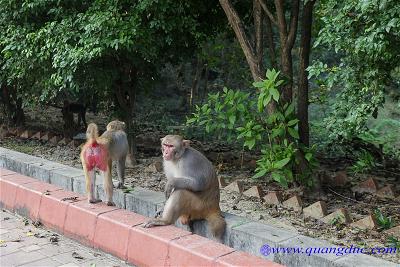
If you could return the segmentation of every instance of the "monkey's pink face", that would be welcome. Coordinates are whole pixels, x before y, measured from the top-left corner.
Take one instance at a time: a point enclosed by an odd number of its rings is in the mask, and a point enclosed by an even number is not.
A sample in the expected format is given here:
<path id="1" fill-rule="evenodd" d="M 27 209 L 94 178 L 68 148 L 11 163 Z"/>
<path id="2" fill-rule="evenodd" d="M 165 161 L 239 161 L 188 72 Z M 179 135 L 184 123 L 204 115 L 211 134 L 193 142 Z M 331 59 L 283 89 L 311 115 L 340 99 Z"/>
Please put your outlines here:
<path id="1" fill-rule="evenodd" d="M 168 161 L 173 159 L 175 154 L 175 149 L 174 145 L 166 143 L 163 143 L 162 145 L 163 159 Z"/>

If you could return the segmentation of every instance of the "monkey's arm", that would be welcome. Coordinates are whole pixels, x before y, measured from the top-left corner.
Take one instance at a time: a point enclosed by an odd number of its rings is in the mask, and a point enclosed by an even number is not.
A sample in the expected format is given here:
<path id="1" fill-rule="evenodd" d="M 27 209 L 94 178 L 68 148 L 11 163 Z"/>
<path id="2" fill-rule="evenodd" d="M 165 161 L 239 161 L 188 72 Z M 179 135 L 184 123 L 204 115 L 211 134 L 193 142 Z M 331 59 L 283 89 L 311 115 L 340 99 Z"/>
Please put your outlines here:
<path id="1" fill-rule="evenodd" d="M 204 179 L 199 179 L 188 177 L 174 177 L 169 179 L 166 185 L 165 192 L 168 198 L 173 188 L 176 189 L 185 189 L 190 190 L 196 192 L 202 191 L 204 190 L 206 186 L 204 182 L 201 181 Z"/>

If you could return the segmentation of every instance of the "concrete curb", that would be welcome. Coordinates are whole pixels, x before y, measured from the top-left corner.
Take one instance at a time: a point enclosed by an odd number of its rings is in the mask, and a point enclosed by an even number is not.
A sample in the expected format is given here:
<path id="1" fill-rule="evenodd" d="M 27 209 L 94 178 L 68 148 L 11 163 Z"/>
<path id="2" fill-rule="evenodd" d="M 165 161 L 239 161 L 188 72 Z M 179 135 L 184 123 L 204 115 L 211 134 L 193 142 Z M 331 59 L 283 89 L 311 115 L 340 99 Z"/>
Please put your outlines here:
<path id="1" fill-rule="evenodd" d="M 371 266 L 399 266 L 393 263 L 364 254 L 336 256 L 333 254 L 312 254 L 309 256 L 298 253 L 271 254 L 266 257 L 261 254 L 260 249 L 265 243 L 272 247 L 301 247 L 305 248 L 314 247 L 326 248 L 336 246 L 325 241 L 304 236 L 272 226 L 249 220 L 245 218 L 230 214 L 225 213 L 225 218 L 227 222 L 227 227 L 223 243 L 237 250 L 241 250 L 262 258 L 264 258 L 290 266 L 302 266 L 306 265 L 317 266 L 359 266 L 359 262 L 366 262 Z M 58 186 L 64 189 L 80 194 L 85 194 L 85 183 L 83 174 L 81 170 L 53 162 L 0 147 L 0 168 L 2 167 Z M 144 216 L 153 217 L 156 211 L 160 209 L 163 205 L 165 200 L 163 194 L 159 192 L 155 192 L 144 188 L 135 188 L 131 193 L 124 193 L 120 190 L 114 188 L 114 201 L 118 207 L 129 210 Z M 194 223 L 194 233 L 205 237 L 209 237 L 206 223 L 203 221 L 198 221 Z M 99 183 L 96 187 L 96 192 L 97 196 L 104 200 L 104 194 L 101 182 L 102 179 L 96 179 Z M 186 226 L 181 225 L 177 222 L 177 226 L 187 230 Z M 2 176 L 6 175 L 8 171 L 3 170 Z M 100 241 L 97 246 L 100 247 Z"/>
<path id="2" fill-rule="evenodd" d="M 139 225 L 148 220 L 146 217 L 114 207 L 109 207 L 102 203 L 94 204 L 88 203 L 87 199 L 72 192 L 65 191 L 59 187 L 30 178 L 17 173 L 13 173 L 7 170 L 0 169 L 0 205 L 5 208 L 38 221 L 64 235 L 77 240 L 85 245 L 103 250 L 131 263 L 142 266 L 271 266 L 283 266 L 267 260 L 256 257 L 247 253 L 236 251 L 229 247 L 172 226 L 161 227 L 146 229 Z"/>

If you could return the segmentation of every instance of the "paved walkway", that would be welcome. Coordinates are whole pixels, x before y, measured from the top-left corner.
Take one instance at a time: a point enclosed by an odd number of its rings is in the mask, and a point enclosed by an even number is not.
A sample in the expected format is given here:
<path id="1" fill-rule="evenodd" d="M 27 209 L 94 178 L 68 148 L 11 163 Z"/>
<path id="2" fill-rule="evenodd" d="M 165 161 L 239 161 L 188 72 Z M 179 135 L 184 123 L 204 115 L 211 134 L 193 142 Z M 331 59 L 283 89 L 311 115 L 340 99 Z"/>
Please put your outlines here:
<path id="1" fill-rule="evenodd" d="M 32 222 L 16 215 L 5 210 L 0 210 L 0 267 L 17 266 L 39 266 L 43 267 L 52 266 L 88 266 L 92 267 L 109 266 L 132 266 L 110 255 L 100 251 L 86 247 L 74 241 L 49 230 L 45 229 L 41 226 L 35 227 Z"/>

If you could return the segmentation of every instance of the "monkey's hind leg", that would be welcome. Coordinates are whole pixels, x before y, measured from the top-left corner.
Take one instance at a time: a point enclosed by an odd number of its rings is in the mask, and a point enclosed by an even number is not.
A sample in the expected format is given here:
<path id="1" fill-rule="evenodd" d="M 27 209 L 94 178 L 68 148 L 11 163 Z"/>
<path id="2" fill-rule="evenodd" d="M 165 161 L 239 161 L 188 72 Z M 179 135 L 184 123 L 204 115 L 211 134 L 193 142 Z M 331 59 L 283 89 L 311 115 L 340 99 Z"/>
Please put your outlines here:
<path id="1" fill-rule="evenodd" d="M 95 198 L 95 193 L 96 177 L 95 170 L 93 169 L 89 171 L 86 170 L 86 168 L 84 168 L 86 179 L 86 187 L 88 194 L 88 201 L 93 204 L 96 203 L 101 202 L 101 200 Z"/>
<path id="2" fill-rule="evenodd" d="M 113 187 L 111 169 L 112 171 L 112 163 L 111 159 L 108 163 L 108 165 L 106 170 L 104 173 L 104 188 L 106 196 L 106 204 L 109 206 L 115 206 L 114 202 L 113 201 Z"/>
<path id="3" fill-rule="evenodd" d="M 167 201 L 164 207 L 163 213 L 161 218 L 156 218 L 152 219 L 145 223 L 143 225 L 144 228 L 148 228 L 156 226 L 162 226 L 174 224 L 181 214 L 182 208 L 181 203 L 182 201 L 180 191 L 181 190 L 173 192 L 173 193 Z"/>
<path id="4" fill-rule="evenodd" d="M 222 242 L 222 239 L 225 231 L 226 225 L 225 219 L 222 216 L 220 212 L 216 212 L 209 214 L 206 218 L 210 231 L 214 238 L 220 242 Z"/>
<path id="5" fill-rule="evenodd" d="M 121 189 L 125 188 L 124 185 L 125 167 L 126 160 L 126 156 L 127 155 L 123 156 L 117 161 L 117 170 L 119 182 L 118 183 L 117 188 Z"/>

